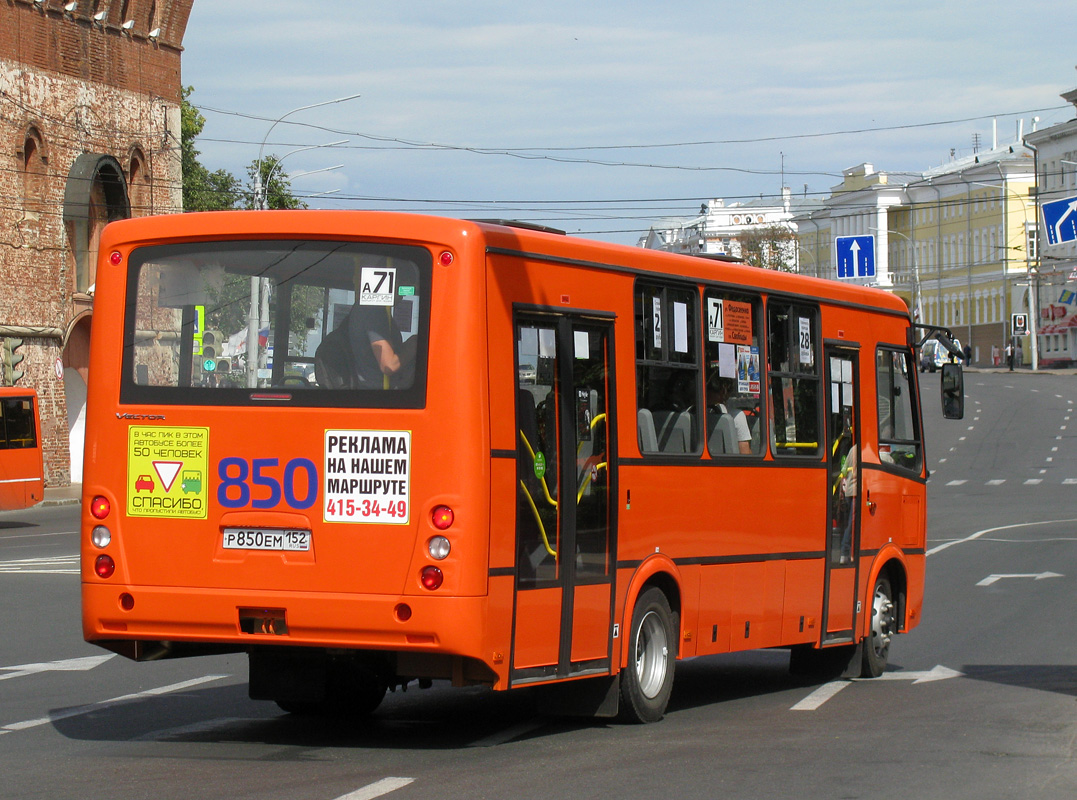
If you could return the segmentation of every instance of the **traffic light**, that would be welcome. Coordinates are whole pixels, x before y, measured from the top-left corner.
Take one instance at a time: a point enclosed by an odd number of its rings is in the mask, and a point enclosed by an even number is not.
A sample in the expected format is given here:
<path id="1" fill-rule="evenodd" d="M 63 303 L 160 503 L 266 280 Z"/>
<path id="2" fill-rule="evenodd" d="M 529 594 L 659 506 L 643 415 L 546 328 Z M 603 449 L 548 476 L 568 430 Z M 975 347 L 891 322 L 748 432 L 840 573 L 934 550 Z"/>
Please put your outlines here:
<path id="1" fill-rule="evenodd" d="M 230 360 L 223 357 L 223 347 L 225 339 L 220 330 L 214 329 L 207 329 L 201 333 L 201 355 L 199 360 L 205 372 L 230 372 Z"/>
<path id="2" fill-rule="evenodd" d="M 23 344 L 24 340 L 20 338 L 6 337 L 3 341 L 2 363 L 3 371 L 3 384 L 13 386 L 26 373 L 16 367 L 24 360 L 25 354 L 16 352 Z"/>

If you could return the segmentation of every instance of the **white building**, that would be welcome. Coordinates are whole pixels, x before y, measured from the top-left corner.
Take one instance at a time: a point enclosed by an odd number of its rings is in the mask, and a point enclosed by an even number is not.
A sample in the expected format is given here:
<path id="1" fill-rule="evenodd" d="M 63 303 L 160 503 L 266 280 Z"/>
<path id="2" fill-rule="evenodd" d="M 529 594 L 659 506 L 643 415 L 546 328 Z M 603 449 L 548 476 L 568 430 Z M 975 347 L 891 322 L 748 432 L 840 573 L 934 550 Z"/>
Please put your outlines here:
<path id="1" fill-rule="evenodd" d="M 1039 229 L 1037 267 L 1033 276 L 1038 300 L 1037 306 L 1038 356 L 1041 364 L 1062 366 L 1077 362 L 1077 242 L 1071 236 L 1077 208 L 1071 209 L 1068 202 L 1059 207 L 1048 205 L 1060 201 L 1077 201 L 1077 118 L 1027 135 L 1023 141 L 1035 152 L 1036 172 L 1036 189 Z M 1045 206 L 1062 209 L 1062 217 L 1057 212 L 1047 214 L 1057 227 L 1049 236 L 1043 211 Z M 1068 102 L 1077 107 L 1077 88 L 1061 95 Z"/>
<path id="2" fill-rule="evenodd" d="M 680 253 L 745 258 L 753 247 L 757 249 L 762 245 L 761 257 L 766 265 L 797 272 L 796 224 L 791 221 L 796 215 L 821 206 L 819 201 L 803 197 L 794 197 L 789 188 L 784 188 L 780 197 L 761 197 L 751 201 L 727 204 L 723 199 L 712 199 L 702 206 L 698 216 L 686 219 L 672 219 L 651 229 L 638 243 L 641 247 Z"/>

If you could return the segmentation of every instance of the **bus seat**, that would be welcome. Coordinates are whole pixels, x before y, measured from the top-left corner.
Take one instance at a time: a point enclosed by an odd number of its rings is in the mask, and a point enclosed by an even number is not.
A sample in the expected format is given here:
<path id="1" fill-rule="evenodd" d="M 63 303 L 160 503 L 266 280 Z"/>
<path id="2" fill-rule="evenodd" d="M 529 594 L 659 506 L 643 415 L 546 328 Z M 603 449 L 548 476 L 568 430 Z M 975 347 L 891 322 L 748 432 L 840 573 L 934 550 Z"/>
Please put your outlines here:
<path id="1" fill-rule="evenodd" d="M 669 411 L 667 412 L 659 412 L 656 420 L 658 443 L 658 448 L 661 452 L 674 453 L 687 453 L 692 452 L 692 417 L 689 411 Z"/>
<path id="2" fill-rule="evenodd" d="M 716 424 L 709 438 L 708 443 L 709 450 L 712 454 L 739 453 L 736 437 L 735 426 L 732 416 L 726 412 L 719 416 Z"/>
<path id="3" fill-rule="evenodd" d="M 643 408 L 638 410 L 637 421 L 639 434 L 640 448 L 642 452 L 659 452 L 658 442 L 654 420 L 652 413 L 649 409 Z"/>
<path id="4" fill-rule="evenodd" d="M 331 389 L 339 389 L 356 388 L 355 367 L 347 332 L 347 317 L 344 322 L 324 337 L 317 347 L 315 353 L 315 377 L 319 387 Z"/>

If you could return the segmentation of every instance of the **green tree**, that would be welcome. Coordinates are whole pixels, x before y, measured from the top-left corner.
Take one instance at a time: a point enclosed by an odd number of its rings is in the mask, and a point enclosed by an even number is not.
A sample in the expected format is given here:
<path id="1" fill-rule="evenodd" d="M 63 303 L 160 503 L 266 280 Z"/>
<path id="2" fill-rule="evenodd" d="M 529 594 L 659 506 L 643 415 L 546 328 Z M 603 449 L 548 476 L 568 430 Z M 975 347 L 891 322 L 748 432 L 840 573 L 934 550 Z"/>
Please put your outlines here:
<path id="1" fill-rule="evenodd" d="M 263 158 L 260 165 L 256 158 L 247 168 L 249 192 L 246 199 L 246 208 L 257 208 L 257 197 L 255 197 L 256 177 L 261 172 L 261 184 L 266 203 L 265 207 L 269 209 L 308 209 L 307 204 L 294 196 L 291 190 L 290 181 L 286 172 L 279 168 L 280 160 L 273 153 Z"/>
<path id="2" fill-rule="evenodd" d="M 239 182 L 232 174 L 222 169 L 211 172 L 199 160 L 200 151 L 195 148 L 195 140 L 203 130 L 206 120 L 188 99 L 193 92 L 193 87 L 184 87 L 181 91 L 181 150 L 183 211 L 204 211 L 235 209 L 239 192 Z"/>

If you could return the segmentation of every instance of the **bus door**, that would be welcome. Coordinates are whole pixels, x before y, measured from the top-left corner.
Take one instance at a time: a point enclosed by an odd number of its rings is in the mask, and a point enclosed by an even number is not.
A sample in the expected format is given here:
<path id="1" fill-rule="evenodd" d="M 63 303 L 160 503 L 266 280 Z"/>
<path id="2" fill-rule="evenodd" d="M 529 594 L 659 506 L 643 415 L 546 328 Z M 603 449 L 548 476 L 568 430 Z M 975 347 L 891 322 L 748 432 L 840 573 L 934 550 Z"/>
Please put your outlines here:
<path id="1" fill-rule="evenodd" d="M 528 314 L 516 318 L 517 400 L 516 582 L 511 682 L 520 683 L 610 671 L 612 603 L 613 500 L 616 496 L 612 445 L 614 441 L 611 361 L 612 320 L 562 315 Z"/>
<path id="2" fill-rule="evenodd" d="M 859 546 L 860 508 L 859 496 L 861 452 L 858 405 L 859 380 L 856 350 L 829 345 L 825 348 L 827 380 L 828 508 L 824 606 L 823 615 L 825 620 L 823 642 L 852 641 L 856 611 L 856 582 Z"/>

